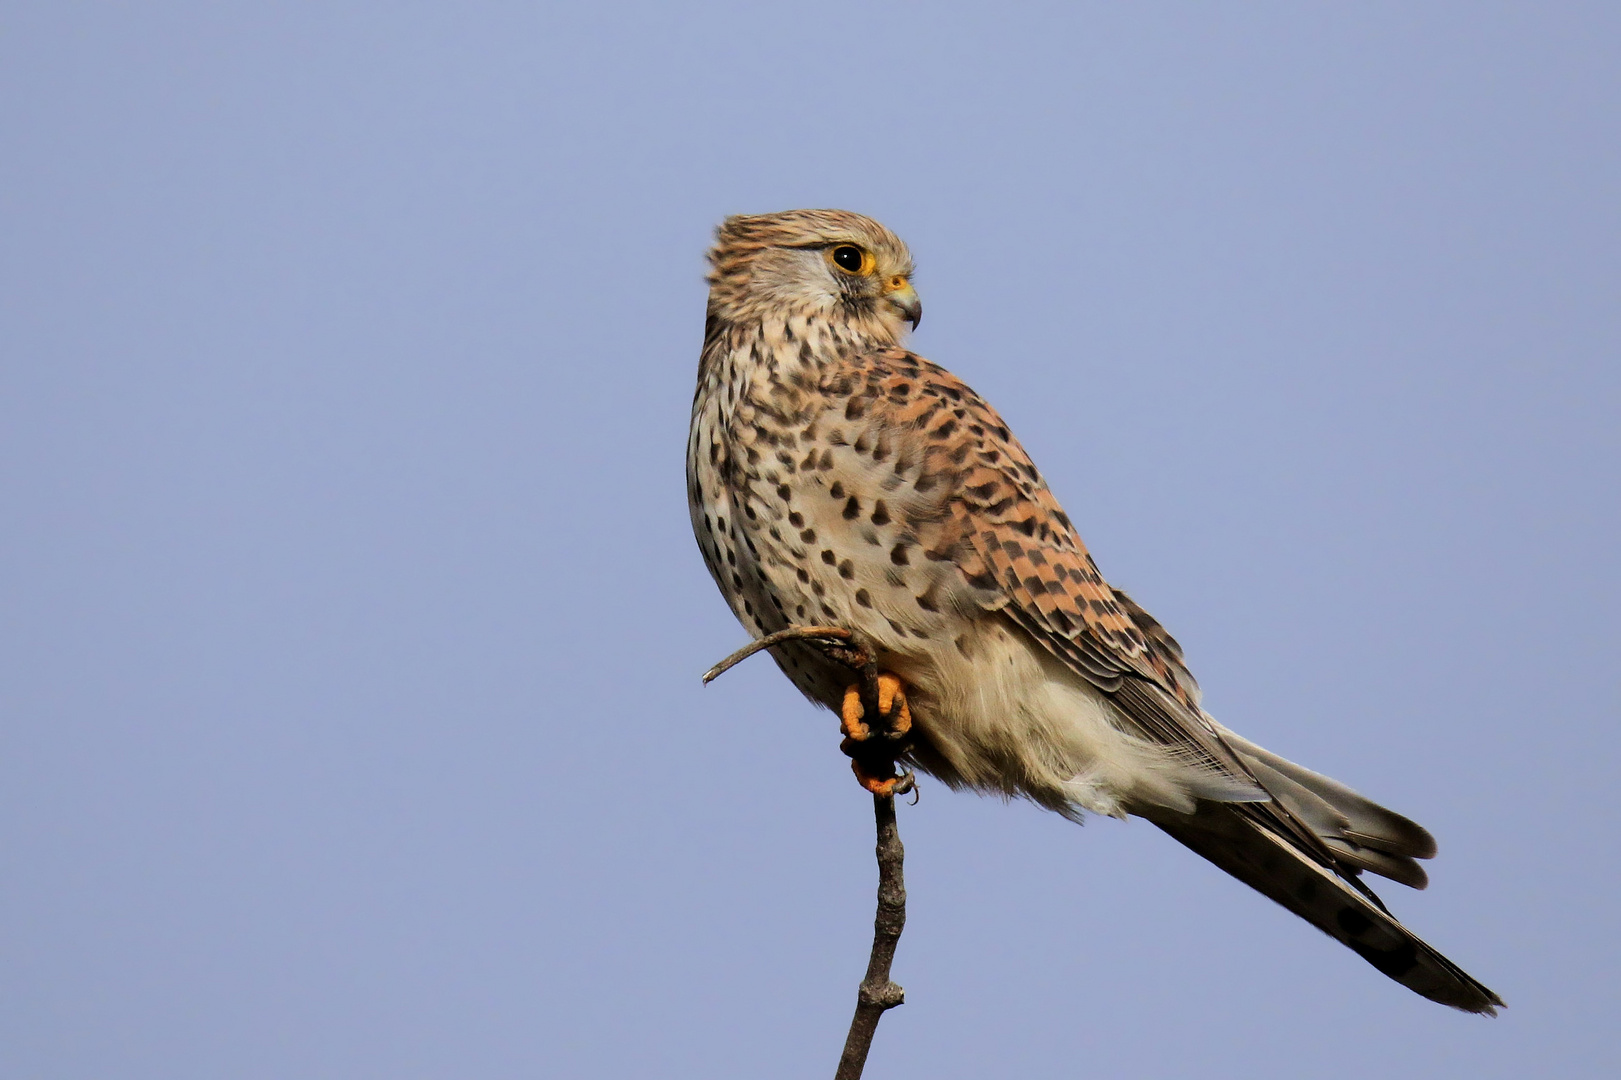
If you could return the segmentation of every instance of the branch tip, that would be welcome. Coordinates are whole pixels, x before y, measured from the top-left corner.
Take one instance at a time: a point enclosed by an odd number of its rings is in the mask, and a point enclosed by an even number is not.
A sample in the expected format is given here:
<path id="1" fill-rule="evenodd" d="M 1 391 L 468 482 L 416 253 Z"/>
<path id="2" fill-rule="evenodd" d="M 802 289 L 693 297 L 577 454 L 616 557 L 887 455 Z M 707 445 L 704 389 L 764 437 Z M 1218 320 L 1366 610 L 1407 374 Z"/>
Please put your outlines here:
<path id="1" fill-rule="evenodd" d="M 853 638 L 852 632 L 844 628 L 824 626 L 804 626 L 800 627 L 790 627 L 758 639 L 734 652 L 708 670 L 702 677 L 702 682 L 706 685 L 757 652 L 791 640 L 820 640 L 826 642 L 847 643 Z"/>

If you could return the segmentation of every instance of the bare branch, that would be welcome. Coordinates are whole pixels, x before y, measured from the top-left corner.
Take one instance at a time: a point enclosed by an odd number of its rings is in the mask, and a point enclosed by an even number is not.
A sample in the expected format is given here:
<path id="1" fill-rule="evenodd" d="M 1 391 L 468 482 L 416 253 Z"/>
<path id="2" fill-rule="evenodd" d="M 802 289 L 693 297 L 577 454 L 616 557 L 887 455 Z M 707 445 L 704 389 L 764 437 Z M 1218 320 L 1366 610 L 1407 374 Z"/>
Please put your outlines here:
<path id="1" fill-rule="evenodd" d="M 859 685 L 865 716 L 871 718 L 869 735 L 859 741 L 848 736 L 840 746 L 857 766 L 857 778 L 883 782 L 879 789 L 890 794 L 873 793 L 879 878 L 873 942 L 866 974 L 858 989 L 858 1000 L 836 1074 L 836 1080 L 860 1080 L 876 1030 L 883 1013 L 903 1003 L 905 991 L 890 979 L 892 962 L 905 921 L 904 850 L 898 834 L 894 796 L 914 789 L 911 770 L 895 775 L 895 764 L 911 747 L 911 732 L 894 728 L 879 708 L 878 667 L 874 651 L 847 628 L 820 626 L 791 627 L 755 640 L 711 668 L 702 678 L 705 685 L 756 652 L 796 639 L 811 643 L 828 658 L 851 671 Z"/>
<path id="2" fill-rule="evenodd" d="M 853 638 L 852 632 L 843 628 L 819 626 L 790 627 L 758 639 L 731 654 L 708 670 L 702 677 L 702 682 L 706 685 L 749 657 L 760 651 L 788 641 L 804 639 L 847 642 Z"/>
<path id="3" fill-rule="evenodd" d="M 891 966 L 906 917 L 906 897 L 903 873 L 904 848 L 898 835 L 894 798 L 874 795 L 873 799 L 877 834 L 876 852 L 879 869 L 878 899 L 873 942 L 866 976 L 858 989 L 858 1001 L 834 1080 L 857 1080 L 861 1077 L 878 1024 L 884 1012 L 904 1002 L 904 990 L 890 979 Z"/>

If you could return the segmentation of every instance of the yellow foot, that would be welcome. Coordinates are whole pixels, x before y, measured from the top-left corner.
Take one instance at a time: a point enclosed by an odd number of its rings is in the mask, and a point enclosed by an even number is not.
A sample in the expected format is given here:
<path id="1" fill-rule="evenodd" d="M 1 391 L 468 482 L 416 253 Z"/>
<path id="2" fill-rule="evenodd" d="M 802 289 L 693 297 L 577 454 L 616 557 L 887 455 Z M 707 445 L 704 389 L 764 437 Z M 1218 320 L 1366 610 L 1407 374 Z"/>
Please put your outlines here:
<path id="1" fill-rule="evenodd" d="M 911 715 L 901 680 L 896 676 L 887 672 L 878 674 L 877 681 L 879 713 L 897 737 L 909 733 L 911 726 Z M 869 739 L 872 727 L 864 721 L 865 710 L 861 700 L 861 688 L 859 684 L 853 684 L 846 689 L 841 708 L 841 729 L 846 736 L 858 742 Z"/>
<path id="2" fill-rule="evenodd" d="M 852 759 L 852 769 L 859 783 L 866 789 L 875 795 L 886 798 L 911 791 L 916 784 L 910 770 L 902 775 L 882 778 L 871 775 L 864 770 L 859 760 Z"/>

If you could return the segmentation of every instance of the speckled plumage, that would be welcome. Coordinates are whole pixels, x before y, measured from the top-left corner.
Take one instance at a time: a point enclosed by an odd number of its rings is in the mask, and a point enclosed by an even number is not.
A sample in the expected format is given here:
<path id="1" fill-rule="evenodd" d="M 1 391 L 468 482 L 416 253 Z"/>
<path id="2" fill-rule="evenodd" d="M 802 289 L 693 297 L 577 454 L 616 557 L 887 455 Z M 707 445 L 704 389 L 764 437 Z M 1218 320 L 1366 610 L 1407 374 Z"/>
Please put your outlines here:
<path id="1" fill-rule="evenodd" d="M 907 323 L 919 315 L 910 255 L 901 240 L 868 217 L 825 209 L 727 219 L 711 252 L 711 292 L 688 448 L 689 499 L 695 533 L 709 569 L 737 616 L 756 637 L 797 624 L 828 623 L 854 628 L 877 648 L 880 666 L 905 682 L 916 729 L 915 765 L 952 786 L 1023 797 L 1078 820 L 1084 811 L 1146 817 L 1187 845 L 1355 949 L 1387 974 L 1431 998 L 1474 1011 L 1490 1011 L 1497 998 L 1395 922 L 1356 876 L 1365 869 L 1421 888 L 1434 841 L 1416 824 L 1233 735 L 1206 714 L 1177 642 L 1130 598 L 1107 583 L 1046 483 L 999 415 L 955 376 L 901 346 Z M 771 650 L 787 675 L 812 700 L 836 710 L 848 677 L 807 644 Z"/>

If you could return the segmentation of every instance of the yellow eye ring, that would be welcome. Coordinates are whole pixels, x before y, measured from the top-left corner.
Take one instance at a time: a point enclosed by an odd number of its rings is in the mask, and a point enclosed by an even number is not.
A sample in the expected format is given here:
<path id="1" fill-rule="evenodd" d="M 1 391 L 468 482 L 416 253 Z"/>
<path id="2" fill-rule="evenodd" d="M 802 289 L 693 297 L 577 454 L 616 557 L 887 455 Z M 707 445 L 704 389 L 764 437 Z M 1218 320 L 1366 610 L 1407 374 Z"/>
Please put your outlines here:
<path id="1" fill-rule="evenodd" d="M 828 261 L 842 272 L 855 276 L 863 276 L 871 274 L 875 268 L 876 260 L 871 253 L 853 244 L 838 244 L 829 249 L 827 255 Z"/>

